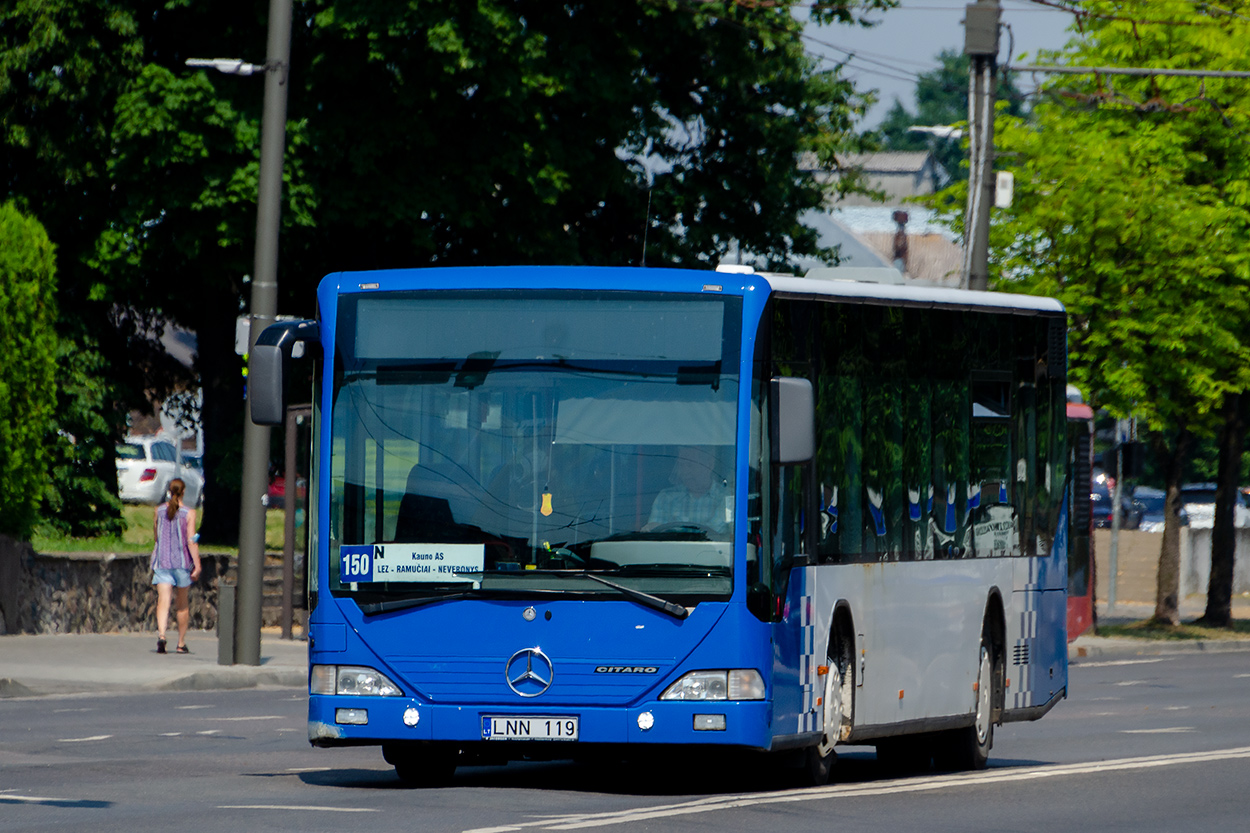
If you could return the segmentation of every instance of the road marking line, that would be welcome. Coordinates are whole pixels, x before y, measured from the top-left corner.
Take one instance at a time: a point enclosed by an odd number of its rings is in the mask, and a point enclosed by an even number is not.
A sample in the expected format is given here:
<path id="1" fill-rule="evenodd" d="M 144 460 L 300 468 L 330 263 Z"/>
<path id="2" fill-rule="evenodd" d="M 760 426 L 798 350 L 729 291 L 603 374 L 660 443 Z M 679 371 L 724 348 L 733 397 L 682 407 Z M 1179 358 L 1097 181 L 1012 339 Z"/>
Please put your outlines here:
<path id="1" fill-rule="evenodd" d="M 315 772 L 330 771 L 330 767 L 298 767 L 294 768 L 289 768 L 285 771 L 292 773 L 309 772 Z"/>
<path id="2" fill-rule="evenodd" d="M 1095 668 L 1132 665 L 1157 663 L 1163 661 L 1162 657 L 1157 659 L 1146 659 L 1105 661 L 1086 663 L 1082 662 L 1078 663 L 1073 663 L 1073 667 L 1088 668 Z"/>
<path id="3" fill-rule="evenodd" d="M 276 809 L 285 810 L 300 809 L 313 810 L 318 813 L 376 813 L 381 811 L 374 807 L 318 807 L 314 804 L 217 804 L 217 809 Z"/>
<path id="4" fill-rule="evenodd" d="M 7 793 L 0 793 L 0 801 L 27 802 L 59 802 L 72 801 L 73 799 L 19 795 L 14 795 Z"/>
<path id="5" fill-rule="evenodd" d="M 181 710 L 194 710 L 211 708 L 215 707 L 212 705 L 204 704 L 202 705 L 187 705 L 177 706 L 174 708 Z"/>
<path id="6" fill-rule="evenodd" d="M 1174 711 L 1188 710 L 1192 707 L 1185 705 L 1179 705 L 1177 706 L 1171 706 L 1163 707 L 1165 709 L 1163 710 Z"/>
<path id="7" fill-rule="evenodd" d="M 169 732 L 165 733 L 160 733 L 160 737 L 174 737 L 181 736 L 182 732 Z"/>
<path id="8" fill-rule="evenodd" d="M 1143 680 L 1130 680 L 1128 681 L 1122 681 L 1114 683 L 1114 685 L 1121 686 L 1131 686 L 1147 684 L 1147 681 Z"/>
<path id="9" fill-rule="evenodd" d="M 1234 679 L 1239 679 L 1250 678 L 1250 674 L 1236 674 L 1235 676 L 1234 674 Z"/>
<path id="10" fill-rule="evenodd" d="M 837 785 L 818 788 L 706 798 L 677 804 L 585 815 L 558 822 L 546 821 L 523 822 L 511 825 L 467 830 L 463 833 L 506 833 L 532 828 L 563 830 L 599 827 L 754 806 L 932 791 L 953 787 L 976 786 L 991 782 L 1029 781 L 1057 777 L 1175 766 L 1190 763 L 1204 763 L 1238 759 L 1250 759 L 1250 746 L 1207 752 L 1171 754 L 1074 764 L 995 770 L 982 772 L 888 781 L 873 785 Z"/>
<path id="11" fill-rule="evenodd" d="M 265 715 L 261 716 L 220 717 L 212 718 L 199 718 L 199 720 L 216 722 L 223 721 L 237 722 L 242 721 L 267 720 L 278 720 L 287 719 L 283 716 L 275 715 Z"/>
<path id="12" fill-rule="evenodd" d="M 212 735 L 220 733 L 220 730 L 214 730 L 204 730 L 195 732 L 198 735 Z"/>
<path id="13" fill-rule="evenodd" d="M 59 709 L 53 710 L 53 713 L 72 713 L 89 712 L 97 710 L 93 707 L 88 707 L 86 708 L 75 708 Z M 1249 674 L 1244 676 L 1250 676 Z"/>
<path id="14" fill-rule="evenodd" d="M 114 737 L 110 734 L 103 735 L 100 735 L 87 737 L 59 739 L 58 742 L 71 743 L 97 741 L 107 739 Z"/>
<path id="15" fill-rule="evenodd" d="M 1121 733 L 1136 734 L 1156 734 L 1177 733 L 1192 732 L 1197 730 L 1192 727 L 1168 727 L 1166 728 L 1121 730 Z"/>

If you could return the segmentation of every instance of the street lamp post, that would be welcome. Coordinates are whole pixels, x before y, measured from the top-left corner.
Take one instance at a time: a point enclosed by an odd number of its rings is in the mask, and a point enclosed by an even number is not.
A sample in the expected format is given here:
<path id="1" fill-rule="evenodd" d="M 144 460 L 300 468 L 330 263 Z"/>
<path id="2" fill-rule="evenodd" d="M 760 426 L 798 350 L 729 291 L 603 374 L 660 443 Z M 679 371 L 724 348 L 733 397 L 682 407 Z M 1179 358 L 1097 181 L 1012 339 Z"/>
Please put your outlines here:
<path id="1" fill-rule="evenodd" d="M 267 52 L 267 61 L 261 66 L 234 59 L 188 59 L 187 66 L 207 66 L 229 74 L 248 75 L 263 72 L 265 76 L 254 266 L 251 284 L 249 353 L 259 333 L 275 319 L 277 302 L 277 267 L 291 30 L 292 0 L 270 0 Z M 245 412 L 236 611 L 232 657 L 236 664 L 259 665 L 265 526 L 265 498 L 268 482 L 270 427 L 256 425 Z"/>

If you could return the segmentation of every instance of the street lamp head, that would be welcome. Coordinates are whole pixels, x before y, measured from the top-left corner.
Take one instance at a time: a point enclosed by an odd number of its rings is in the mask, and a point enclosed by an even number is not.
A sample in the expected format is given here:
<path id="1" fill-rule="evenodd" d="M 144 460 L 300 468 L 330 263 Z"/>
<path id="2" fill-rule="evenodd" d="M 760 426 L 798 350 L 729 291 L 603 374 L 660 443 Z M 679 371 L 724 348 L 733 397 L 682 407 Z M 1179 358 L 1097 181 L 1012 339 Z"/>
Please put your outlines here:
<path id="1" fill-rule="evenodd" d="M 185 62 L 186 66 L 194 68 L 206 68 L 213 69 L 226 74 L 248 76 L 266 71 L 266 65 L 248 63 L 240 59 L 226 59 L 222 58 L 208 59 L 188 58 Z"/>
<path id="2" fill-rule="evenodd" d="M 936 126 L 914 125 L 907 128 L 911 132 L 926 133 L 941 138 L 960 139 L 963 134 L 963 130 L 953 126 Z"/>

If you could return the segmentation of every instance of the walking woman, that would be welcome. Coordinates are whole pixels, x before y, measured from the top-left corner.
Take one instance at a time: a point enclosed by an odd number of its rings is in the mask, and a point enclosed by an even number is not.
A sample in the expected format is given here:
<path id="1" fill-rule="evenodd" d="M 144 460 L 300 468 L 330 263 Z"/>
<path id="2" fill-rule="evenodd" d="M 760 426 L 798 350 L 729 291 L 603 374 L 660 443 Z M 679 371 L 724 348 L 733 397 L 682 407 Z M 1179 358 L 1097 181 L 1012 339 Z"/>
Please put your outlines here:
<path id="1" fill-rule="evenodd" d="M 169 500 L 156 508 L 154 520 L 154 535 L 155 543 L 151 564 L 154 573 L 153 584 L 157 586 L 158 597 L 156 614 L 158 632 L 157 653 L 166 653 L 166 637 L 171 601 L 174 606 L 178 632 L 177 653 L 184 654 L 190 653 L 185 641 L 189 623 L 189 586 L 201 575 L 201 564 L 197 544 L 194 539 L 196 511 L 181 504 L 186 489 L 184 481 L 176 478 L 169 482 Z"/>

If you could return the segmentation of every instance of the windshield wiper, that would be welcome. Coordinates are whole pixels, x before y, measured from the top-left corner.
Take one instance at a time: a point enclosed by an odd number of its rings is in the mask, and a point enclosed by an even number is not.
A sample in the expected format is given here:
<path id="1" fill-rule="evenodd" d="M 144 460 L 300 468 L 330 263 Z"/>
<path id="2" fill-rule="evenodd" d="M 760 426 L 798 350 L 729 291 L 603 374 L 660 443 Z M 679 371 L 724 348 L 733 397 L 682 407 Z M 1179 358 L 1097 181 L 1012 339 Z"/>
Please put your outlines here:
<path id="1" fill-rule="evenodd" d="M 683 621 L 689 615 L 686 608 L 656 596 L 625 586 L 588 572 L 583 572 L 570 575 L 583 576 L 612 588 L 643 605 L 672 616 Z"/>

